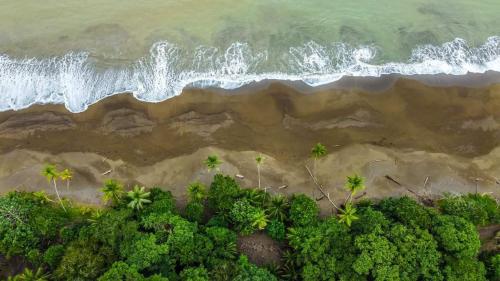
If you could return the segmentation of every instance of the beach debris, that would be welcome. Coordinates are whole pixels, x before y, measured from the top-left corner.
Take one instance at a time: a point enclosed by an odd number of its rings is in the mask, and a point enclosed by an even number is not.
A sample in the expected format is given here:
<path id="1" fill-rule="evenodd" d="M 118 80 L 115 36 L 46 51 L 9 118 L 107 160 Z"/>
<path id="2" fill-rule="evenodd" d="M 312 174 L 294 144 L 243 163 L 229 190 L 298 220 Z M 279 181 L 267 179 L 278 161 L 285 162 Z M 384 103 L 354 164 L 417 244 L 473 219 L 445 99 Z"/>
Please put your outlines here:
<path id="1" fill-rule="evenodd" d="M 385 178 L 400 186 L 402 186 L 402 184 L 390 176 L 389 175 L 385 175 Z"/>
<path id="2" fill-rule="evenodd" d="M 110 174 L 112 171 L 112 169 L 110 169 L 106 171 L 100 174 L 102 175 L 102 176 Z"/>
<path id="3" fill-rule="evenodd" d="M 366 191 L 361 194 L 355 197 L 354 196 L 354 200 L 357 200 L 367 195 L 367 192 Z"/>
<path id="4" fill-rule="evenodd" d="M 281 185 L 283 186 L 279 186 L 278 189 L 284 189 L 288 187 L 288 185 Z"/>
<path id="5" fill-rule="evenodd" d="M 316 186 L 323 195 L 323 196 L 327 198 L 330 203 L 332 204 L 335 209 L 340 211 L 341 210 L 333 201 L 330 197 L 330 194 L 325 192 L 323 189 L 323 188 L 311 171 L 309 167 L 306 164 L 305 167 L 313 181 Z"/>
<path id="6" fill-rule="evenodd" d="M 235 177 L 239 179 L 244 179 L 244 176 L 240 174 L 236 174 Z"/>
<path id="7" fill-rule="evenodd" d="M 429 179 L 429 176 L 427 176 L 424 182 L 423 188 L 425 189 Z"/>

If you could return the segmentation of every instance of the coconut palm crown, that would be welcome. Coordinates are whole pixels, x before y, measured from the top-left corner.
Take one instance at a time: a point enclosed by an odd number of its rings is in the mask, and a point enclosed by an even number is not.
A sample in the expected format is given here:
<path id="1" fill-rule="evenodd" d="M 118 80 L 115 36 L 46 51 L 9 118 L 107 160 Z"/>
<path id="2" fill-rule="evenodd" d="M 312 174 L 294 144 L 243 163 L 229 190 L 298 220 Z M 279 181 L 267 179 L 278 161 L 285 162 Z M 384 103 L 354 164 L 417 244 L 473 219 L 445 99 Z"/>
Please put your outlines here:
<path id="1" fill-rule="evenodd" d="M 144 206 L 144 204 L 148 204 L 152 201 L 148 199 L 150 195 L 150 192 L 146 192 L 144 186 L 142 187 L 137 186 L 139 185 L 135 185 L 133 189 L 127 193 L 127 195 L 130 200 L 130 201 L 127 206 L 135 210 L 141 210 Z"/>
<path id="2" fill-rule="evenodd" d="M 107 202 L 111 200 L 114 204 L 117 204 L 121 199 L 123 195 L 123 185 L 117 181 L 113 179 L 109 179 L 105 181 L 104 186 L 100 190 L 104 193 L 103 198 L 105 202 Z"/>
<path id="3" fill-rule="evenodd" d="M 207 158 L 204 162 L 204 163 L 207 167 L 209 171 L 216 170 L 220 169 L 219 168 L 219 165 L 222 164 L 222 163 L 216 155 L 211 155 L 207 157 Z"/>
<path id="4" fill-rule="evenodd" d="M 202 183 L 198 182 L 194 182 L 189 185 L 187 190 L 188 192 L 188 196 L 191 201 L 202 201 L 206 196 L 206 188 Z"/>
<path id="5" fill-rule="evenodd" d="M 346 225 L 350 227 L 353 221 L 354 221 L 360 218 L 355 215 L 355 214 L 357 210 L 353 207 L 351 203 L 347 203 L 345 207 L 341 212 L 339 215 L 339 220 L 341 223 L 345 223 Z"/>

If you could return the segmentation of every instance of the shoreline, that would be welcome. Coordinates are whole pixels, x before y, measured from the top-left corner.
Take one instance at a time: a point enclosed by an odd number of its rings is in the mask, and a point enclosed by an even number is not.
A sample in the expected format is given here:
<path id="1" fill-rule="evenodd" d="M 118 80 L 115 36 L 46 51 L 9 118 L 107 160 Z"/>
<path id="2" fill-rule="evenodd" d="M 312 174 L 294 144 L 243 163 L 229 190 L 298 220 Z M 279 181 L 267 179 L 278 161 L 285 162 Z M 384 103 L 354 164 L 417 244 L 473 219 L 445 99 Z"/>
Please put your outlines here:
<path id="1" fill-rule="evenodd" d="M 157 103 L 140 102 L 129 94 L 116 95 L 100 101 L 81 113 L 71 113 L 62 105 L 36 105 L 20 111 L 0 112 L 0 186 L 31 190 L 47 187 L 45 180 L 39 176 L 39 167 L 48 162 L 75 170 L 74 190 L 62 194 L 92 204 L 99 204 L 99 187 L 106 178 L 116 178 L 130 185 L 138 183 L 150 186 L 158 185 L 171 191 L 182 203 L 185 186 L 196 179 L 207 183 L 210 179 L 202 163 L 208 154 L 217 153 L 224 162 L 222 169 L 231 175 L 243 174 L 242 186 L 249 187 L 256 185 L 254 156 L 261 152 L 268 160 L 263 169 L 263 182 L 274 188 L 288 184 L 288 189 L 273 192 L 295 193 L 300 192 L 314 196 L 315 189 L 304 168 L 309 159 L 310 148 L 317 142 L 324 143 L 330 152 L 318 165 L 319 177 L 335 196 L 343 194 L 342 183 L 347 175 L 358 172 L 367 177 L 367 197 L 374 198 L 389 196 L 410 195 L 408 188 L 423 193 L 425 177 L 430 177 L 433 193 L 438 194 L 448 191 L 454 193 L 474 192 L 477 183 L 480 192 L 490 192 L 499 199 L 500 148 L 500 84 L 483 87 L 433 87 L 414 80 L 398 79 L 390 88 L 374 93 L 357 88 L 343 89 L 336 88 L 318 89 L 313 93 L 305 93 L 287 85 L 273 82 L 262 88 L 244 88 L 234 95 L 211 89 L 186 89 L 182 95 Z M 386 175 L 399 180 L 404 186 L 396 185 L 387 180 Z M 324 209 L 329 206 L 323 202 L 319 202 Z"/>

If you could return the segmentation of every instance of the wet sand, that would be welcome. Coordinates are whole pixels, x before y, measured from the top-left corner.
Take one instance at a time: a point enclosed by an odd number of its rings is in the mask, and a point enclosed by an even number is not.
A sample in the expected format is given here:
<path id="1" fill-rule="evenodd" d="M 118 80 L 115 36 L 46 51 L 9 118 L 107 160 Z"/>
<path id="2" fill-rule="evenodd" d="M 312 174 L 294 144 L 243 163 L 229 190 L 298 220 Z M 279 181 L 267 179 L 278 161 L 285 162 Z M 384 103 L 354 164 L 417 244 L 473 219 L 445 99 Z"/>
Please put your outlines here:
<path id="1" fill-rule="evenodd" d="M 186 89 L 180 96 L 158 103 L 143 103 L 126 94 L 111 97 L 91 106 L 86 112 L 71 114 L 61 105 L 36 105 L 21 111 L 0 112 L 0 191 L 49 189 L 39 172 L 44 163 L 55 163 L 61 168 L 74 169 L 75 176 L 69 191 L 63 190 L 63 195 L 89 204 L 100 204 L 100 184 L 109 177 L 125 181 L 129 187 L 135 183 L 161 187 L 172 191 L 182 205 L 186 185 L 195 179 L 209 184 L 211 175 L 201 163 L 210 153 L 218 154 L 223 162 L 222 171 L 232 175 L 241 174 L 246 177 L 240 180 L 243 187 L 252 187 L 258 183 L 254 157 L 261 152 L 266 158 L 262 171 L 262 183 L 272 192 L 290 193 L 300 192 L 319 197 L 304 167 L 311 162 L 309 156 L 311 146 L 320 141 L 328 148 L 329 154 L 318 162 L 318 177 L 335 199 L 341 202 L 345 196 L 342 186 L 346 175 L 358 173 L 367 178 L 366 197 L 377 198 L 402 195 L 456 193 L 487 192 L 500 198 L 500 84 L 465 86 L 433 86 L 406 78 L 398 78 L 387 86 L 371 91 L 363 87 L 323 87 L 310 92 L 275 82 L 231 92 L 215 90 Z M 330 208 L 325 199 L 320 202 L 325 212 Z M 285 184 L 288 188 L 277 189 Z"/>

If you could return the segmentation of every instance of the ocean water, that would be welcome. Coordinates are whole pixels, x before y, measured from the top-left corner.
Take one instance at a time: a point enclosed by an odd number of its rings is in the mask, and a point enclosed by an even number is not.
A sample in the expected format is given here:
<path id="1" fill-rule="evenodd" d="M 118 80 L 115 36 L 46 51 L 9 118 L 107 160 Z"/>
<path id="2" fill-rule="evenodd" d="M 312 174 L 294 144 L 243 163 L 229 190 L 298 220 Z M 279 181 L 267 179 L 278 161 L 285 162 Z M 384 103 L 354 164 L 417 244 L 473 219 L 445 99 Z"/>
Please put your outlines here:
<path id="1" fill-rule="evenodd" d="M 500 71 L 500 0 L 404 0 L 364 0 L 352 1 L 330 0 L 242 0 L 238 1 L 218 0 L 147 0 L 143 1 L 121 0 L 68 0 L 64 1 L 0 0 L 0 111 L 25 108 L 36 103 L 63 103 L 72 112 L 84 111 L 89 105 L 105 97 L 122 92 L 132 92 L 137 99 L 154 102 L 164 100 L 179 94 L 185 86 L 233 88 L 264 79 L 275 79 L 303 81 L 312 86 L 327 84 L 346 76 L 379 76 L 383 74 L 398 73 L 406 75 L 419 74 L 465 74 L 469 72 L 480 73 L 490 70 Z"/>

